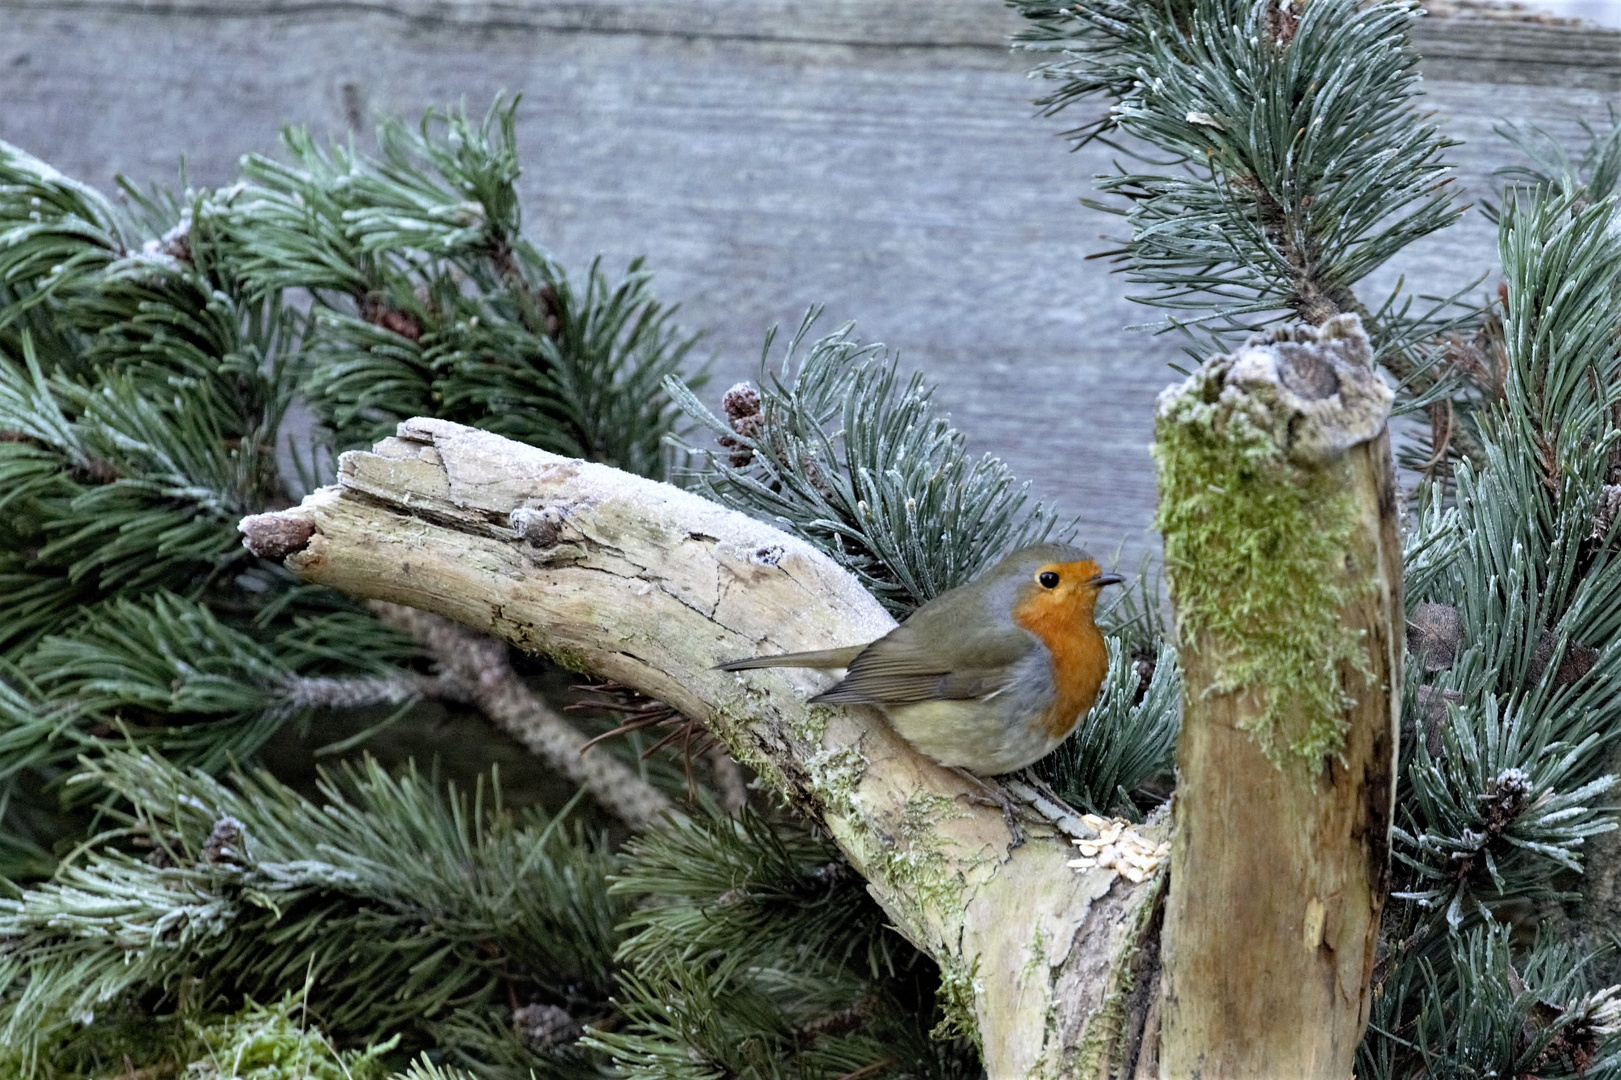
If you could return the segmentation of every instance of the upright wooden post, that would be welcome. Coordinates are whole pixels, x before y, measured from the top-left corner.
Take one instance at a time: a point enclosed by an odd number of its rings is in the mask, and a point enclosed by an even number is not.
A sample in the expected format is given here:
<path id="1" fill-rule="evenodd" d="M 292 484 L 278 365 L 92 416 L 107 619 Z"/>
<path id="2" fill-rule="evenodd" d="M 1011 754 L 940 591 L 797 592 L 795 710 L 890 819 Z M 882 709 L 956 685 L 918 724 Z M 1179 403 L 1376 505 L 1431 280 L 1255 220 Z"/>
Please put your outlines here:
<path id="1" fill-rule="evenodd" d="M 1380 913 L 1387 890 L 1402 643 L 1401 562 L 1387 421 L 1392 394 L 1372 368 L 1369 344 L 1356 315 L 1260 337 L 1231 355 L 1214 358 L 1159 399 L 1155 446 L 1167 571 L 1181 647 L 1185 692 L 1163 952 L 1160 1075 L 1168 1080 L 1246 1078 L 1348 1078 L 1368 1017 L 1368 990 Z"/>

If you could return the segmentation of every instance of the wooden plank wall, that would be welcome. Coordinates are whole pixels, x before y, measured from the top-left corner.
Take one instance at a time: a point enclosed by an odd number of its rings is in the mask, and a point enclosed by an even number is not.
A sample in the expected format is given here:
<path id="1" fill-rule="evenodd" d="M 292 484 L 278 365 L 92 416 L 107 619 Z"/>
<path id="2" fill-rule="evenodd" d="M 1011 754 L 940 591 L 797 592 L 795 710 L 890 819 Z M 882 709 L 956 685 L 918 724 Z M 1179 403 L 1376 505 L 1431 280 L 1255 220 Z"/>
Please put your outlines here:
<path id="1" fill-rule="evenodd" d="M 1016 20 L 992 0 L 378 0 L 0 0 L 0 136 L 98 185 L 120 171 L 144 181 L 170 178 L 183 154 L 197 182 L 229 182 L 239 154 L 270 148 L 283 122 L 364 135 L 372 109 L 407 114 L 461 98 L 478 111 L 499 91 L 520 92 L 525 206 L 531 231 L 574 267 L 602 252 L 611 267 L 646 253 L 665 297 L 683 300 L 685 320 L 708 330 L 719 390 L 754 371 L 764 330 L 823 303 L 827 328 L 851 318 L 939 384 L 937 398 L 978 447 L 1006 458 L 1041 494 L 1082 519 L 1082 535 L 1099 550 L 1152 551 L 1153 480 L 1146 450 L 1153 397 L 1174 375 L 1175 341 L 1128 328 L 1155 319 L 1091 254 L 1113 222 L 1078 205 L 1091 176 L 1111 167 L 1105 151 L 1068 152 L 1057 121 L 1033 118 L 1027 60 L 1004 48 Z M 1478 199 L 1508 152 L 1491 130 L 1498 118 L 1543 125 L 1566 139 L 1621 99 L 1621 34 L 1432 21 L 1420 26 L 1430 107 L 1461 146 L 1453 154 L 1464 194 Z M 1369 298 L 1401 272 L 1437 293 L 1492 269 L 1493 234 L 1477 212 L 1410 255 L 1364 291 Z"/>

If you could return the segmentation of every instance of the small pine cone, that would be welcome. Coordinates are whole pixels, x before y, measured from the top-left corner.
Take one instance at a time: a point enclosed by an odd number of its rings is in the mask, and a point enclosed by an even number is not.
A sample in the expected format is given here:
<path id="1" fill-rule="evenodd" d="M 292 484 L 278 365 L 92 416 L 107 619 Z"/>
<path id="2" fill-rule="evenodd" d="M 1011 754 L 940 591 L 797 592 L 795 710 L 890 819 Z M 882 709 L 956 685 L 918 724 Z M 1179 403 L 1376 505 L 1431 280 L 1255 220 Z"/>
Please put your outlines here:
<path id="1" fill-rule="evenodd" d="M 764 431 L 764 417 L 758 413 L 740 417 L 733 418 L 730 422 L 732 428 L 738 435 L 748 439 L 757 440 Z"/>
<path id="2" fill-rule="evenodd" d="M 759 392 L 749 382 L 739 382 L 731 387 L 723 396 L 722 405 L 729 422 L 733 429 L 741 434 L 745 433 L 738 426 L 738 421 L 761 415 L 762 403 Z"/>
<path id="3" fill-rule="evenodd" d="M 859 1029 L 867 1023 L 870 1009 L 864 1000 L 852 1006 L 825 1015 L 811 1021 L 799 1029 L 802 1034 L 812 1036 L 839 1036 Z"/>
<path id="4" fill-rule="evenodd" d="M 194 261 L 190 237 L 191 219 L 189 211 L 182 215 L 180 221 L 160 238 L 146 241 L 142 248 L 142 257 L 149 260 L 161 262 L 172 260 L 177 264 L 190 264 Z"/>
<path id="5" fill-rule="evenodd" d="M 1501 834 L 1520 814 L 1525 808 L 1531 788 L 1528 775 L 1520 768 L 1508 768 L 1487 782 L 1487 791 L 1478 797 L 1487 823 L 1487 835 L 1494 837 Z"/>
<path id="6" fill-rule="evenodd" d="M 202 849 L 202 859 L 211 864 L 230 863 L 239 865 L 246 859 L 245 828 L 239 820 L 229 816 L 222 816 L 216 822 Z"/>
<path id="7" fill-rule="evenodd" d="M 1138 680 L 1138 684 L 1134 692 L 1133 706 L 1140 704 L 1146 696 L 1151 684 L 1157 668 L 1157 654 L 1145 653 L 1134 658 L 1132 665 L 1135 674 Z"/>
<path id="8" fill-rule="evenodd" d="M 1461 621 L 1457 610 L 1449 605 L 1426 602 L 1418 607 L 1407 624 L 1407 646 L 1424 671 L 1439 671 L 1451 668 L 1462 643 Z"/>
<path id="9" fill-rule="evenodd" d="M 419 323 L 407 313 L 397 309 L 389 309 L 384 311 L 378 321 L 378 325 L 411 341 L 416 341 L 420 339 L 423 332 Z"/>
<path id="10" fill-rule="evenodd" d="M 801 453 L 800 458 L 800 467 L 806 480 L 810 483 L 813 488 L 823 495 L 832 498 L 834 494 L 825 481 L 822 472 L 813 456 L 808 453 Z"/>
<path id="11" fill-rule="evenodd" d="M 557 1006 L 544 1004 L 531 1004 L 514 1010 L 512 1014 L 514 1032 L 533 1049 L 541 1050 L 563 1043 L 572 1043 L 582 1035 L 581 1029 L 567 1011 Z"/>
<path id="12" fill-rule="evenodd" d="M 420 323 L 408 313 L 391 305 L 387 300 L 375 294 L 368 294 L 358 301 L 359 314 L 363 320 L 412 341 L 420 340 L 423 332 Z"/>
<path id="13" fill-rule="evenodd" d="M 86 459 L 84 463 L 73 470 L 76 477 L 86 482 L 99 486 L 109 484 L 120 478 L 119 470 L 115 465 L 102 459 L 92 457 Z"/>
<path id="14" fill-rule="evenodd" d="M 746 466 L 752 461 L 753 453 L 752 449 L 734 437 L 728 436 L 719 436 L 716 441 L 720 447 L 731 451 L 728 460 L 731 466 L 735 468 L 742 468 Z"/>
<path id="15" fill-rule="evenodd" d="M 1266 15 L 1267 35 L 1276 47 L 1283 48 L 1289 45 L 1293 40 L 1297 31 L 1300 19 L 1289 0 L 1284 0 L 1267 6 Z"/>
<path id="16" fill-rule="evenodd" d="M 1588 673 L 1594 665 L 1598 657 L 1598 650 L 1577 642 L 1568 642 L 1558 666 L 1553 673 L 1554 686 L 1562 688 L 1571 685 Z M 1558 643 L 1557 635 L 1547 630 L 1543 630 L 1538 633 L 1529 674 L 1533 683 L 1542 679 L 1553 656 Z"/>
<path id="17" fill-rule="evenodd" d="M 1602 541 L 1607 538 L 1621 510 L 1621 484 L 1607 484 L 1602 488 L 1593 522 L 1592 538 Z"/>
<path id="18" fill-rule="evenodd" d="M 161 238 L 162 250 L 167 254 L 184 263 L 191 263 L 193 259 L 192 245 L 190 237 L 191 221 L 190 212 L 185 212 L 176 226 Z"/>
<path id="19" fill-rule="evenodd" d="M 749 383 L 741 382 L 732 386 L 723 397 L 722 406 L 730 427 L 741 439 L 726 435 L 721 436 L 716 440 L 720 446 L 731 451 L 729 462 L 733 468 L 744 468 L 752 461 L 753 451 L 742 439 L 755 440 L 764 430 L 761 399 L 758 391 Z"/>

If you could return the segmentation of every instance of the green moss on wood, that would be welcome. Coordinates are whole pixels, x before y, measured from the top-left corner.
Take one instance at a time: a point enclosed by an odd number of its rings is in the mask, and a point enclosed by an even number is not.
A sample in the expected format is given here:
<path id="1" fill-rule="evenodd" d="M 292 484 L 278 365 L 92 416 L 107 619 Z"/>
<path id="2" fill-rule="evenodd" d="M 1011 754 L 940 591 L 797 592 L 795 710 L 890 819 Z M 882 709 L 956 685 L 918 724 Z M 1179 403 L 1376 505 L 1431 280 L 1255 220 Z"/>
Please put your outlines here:
<path id="1" fill-rule="evenodd" d="M 924 789 L 912 790 L 898 814 L 876 814 L 856 796 L 870 764 L 859 743 L 826 747 L 829 723 L 836 711 L 829 706 L 809 706 L 799 713 L 786 709 L 783 718 L 792 742 L 806 750 L 800 762 L 801 781 L 820 809 L 833 819 L 828 822 L 860 872 L 883 888 L 886 899 L 909 934 L 934 935 L 945 913 L 962 910 L 967 876 L 979 864 L 975 859 L 947 858 L 947 839 L 939 831 L 939 824 L 969 811 L 953 797 Z M 941 1038 L 978 1037 L 974 1011 L 973 964 L 957 958 L 943 966 L 941 1000 L 947 1016 L 936 1032 Z M 764 692 L 747 691 L 711 711 L 711 725 L 728 743 L 767 710 Z M 795 787 L 766 755 L 751 754 L 744 760 L 786 794 Z"/>
<path id="2" fill-rule="evenodd" d="M 1232 394 L 1223 399 L 1222 366 L 1208 365 L 1161 401 L 1153 452 L 1161 492 L 1156 526 L 1162 533 L 1180 641 L 1214 659 L 1219 691 L 1253 694 L 1261 711 L 1246 725 L 1271 760 L 1280 765 L 1291 756 L 1314 760 L 1342 749 L 1345 732 L 1343 713 L 1350 703 L 1340 673 L 1345 665 L 1367 670 L 1359 633 L 1341 625 L 1341 611 L 1358 592 L 1346 565 L 1358 510 L 1348 486 L 1345 460 L 1306 468 L 1289 460 L 1266 427 L 1256 423 Z"/>
<path id="3" fill-rule="evenodd" d="M 942 1018 L 930 1034 L 932 1038 L 944 1041 L 957 1038 L 968 1038 L 983 1052 L 983 1045 L 975 1013 L 978 965 L 977 957 L 970 963 L 959 956 L 951 956 L 940 963 L 940 980 L 937 990 L 937 999 L 942 1011 Z"/>

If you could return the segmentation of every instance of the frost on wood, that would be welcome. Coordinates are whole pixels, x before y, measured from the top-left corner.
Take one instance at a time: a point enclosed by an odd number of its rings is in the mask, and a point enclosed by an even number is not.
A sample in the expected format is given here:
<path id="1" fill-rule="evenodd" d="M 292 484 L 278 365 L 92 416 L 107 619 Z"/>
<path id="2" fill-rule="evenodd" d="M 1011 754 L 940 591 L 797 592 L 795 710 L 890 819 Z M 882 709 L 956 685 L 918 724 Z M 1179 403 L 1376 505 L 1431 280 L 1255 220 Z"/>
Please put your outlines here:
<path id="1" fill-rule="evenodd" d="M 1114 1062 L 1136 1061 L 1147 996 L 1154 965 L 1160 874 L 1137 884 L 1111 866 L 1071 868 L 1077 850 L 1068 837 L 1027 825 L 1027 842 L 1015 846 L 1000 812 L 974 803 L 976 787 L 911 750 L 873 710 L 807 705 L 830 676 L 797 668 L 722 674 L 712 665 L 737 656 L 824 648 L 872 640 L 894 625 L 881 606 L 832 561 L 798 539 L 679 489 L 442 421 L 415 418 L 370 452 L 343 455 L 338 482 L 275 517 L 309 526 L 308 540 L 284 559 L 298 575 L 360 597 L 430 611 L 640 691 L 702 721 L 738 757 L 829 830 L 901 932 L 940 963 L 955 1014 L 980 1042 L 990 1076 L 1091 1077 Z M 1163 824 L 1144 829 L 1139 846 L 1154 850 L 1167 836 Z M 252 526 L 267 535 L 295 535 L 258 521 Z"/>
<path id="2" fill-rule="evenodd" d="M 1161 397 L 1155 436 L 1167 574 L 1176 615 L 1185 690 L 1163 951 L 1160 1067 L 1165 1075 L 1348 1077 L 1368 1016 L 1368 989 L 1379 917 L 1387 889 L 1402 638 L 1401 558 L 1386 420 L 1392 395 L 1372 367 L 1367 339 L 1355 315 L 1261 337 L 1232 355 L 1213 358 Z M 1245 912 L 1246 933 L 1234 935 L 1213 912 Z"/>

